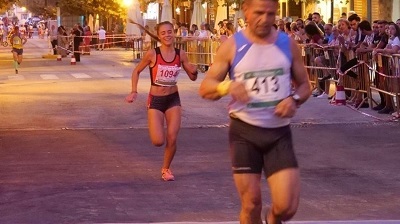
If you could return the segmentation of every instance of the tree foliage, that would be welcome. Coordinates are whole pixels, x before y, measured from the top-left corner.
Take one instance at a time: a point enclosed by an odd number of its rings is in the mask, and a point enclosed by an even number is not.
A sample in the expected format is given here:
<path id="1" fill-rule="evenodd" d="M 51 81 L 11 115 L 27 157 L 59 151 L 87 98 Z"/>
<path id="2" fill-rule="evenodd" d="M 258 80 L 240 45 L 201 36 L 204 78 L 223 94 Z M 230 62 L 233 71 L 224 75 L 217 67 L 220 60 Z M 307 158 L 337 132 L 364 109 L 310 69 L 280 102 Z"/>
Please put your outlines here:
<path id="1" fill-rule="evenodd" d="M 4 12 L 12 6 L 16 1 L 17 0 L 0 0 L 0 14 L 4 13 Z"/>

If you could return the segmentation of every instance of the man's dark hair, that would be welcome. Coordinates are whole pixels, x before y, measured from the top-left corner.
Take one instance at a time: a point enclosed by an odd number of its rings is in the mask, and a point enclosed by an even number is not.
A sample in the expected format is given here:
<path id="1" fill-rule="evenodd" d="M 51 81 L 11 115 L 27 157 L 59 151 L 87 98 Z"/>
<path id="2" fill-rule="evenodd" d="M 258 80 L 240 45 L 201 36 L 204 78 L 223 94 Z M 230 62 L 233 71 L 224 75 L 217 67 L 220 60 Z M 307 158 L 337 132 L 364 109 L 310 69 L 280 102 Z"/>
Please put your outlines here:
<path id="1" fill-rule="evenodd" d="M 358 22 L 362 21 L 361 20 L 361 18 L 356 14 L 352 14 L 352 15 L 348 17 L 348 21 L 350 22 L 354 20 L 356 20 Z"/>
<path id="2" fill-rule="evenodd" d="M 374 20 L 373 23 L 379 23 L 379 20 Z"/>
<path id="3" fill-rule="evenodd" d="M 316 15 L 320 17 L 320 14 L 317 12 L 315 12 L 311 15 Z"/>
<path id="4" fill-rule="evenodd" d="M 346 16 L 348 15 L 344 12 L 340 15 L 345 16 Z"/>
<path id="5" fill-rule="evenodd" d="M 386 24 L 384 25 L 388 24 L 388 21 L 384 20 L 380 20 L 379 19 L 378 24 Z"/>
<path id="6" fill-rule="evenodd" d="M 291 27 L 289 26 L 291 26 L 291 22 L 286 22 L 285 24 L 285 28 L 289 31 L 291 31 Z"/>
<path id="7" fill-rule="evenodd" d="M 368 21 L 364 20 L 360 22 L 358 26 L 359 29 L 360 27 L 360 30 L 365 31 L 370 31 L 372 30 L 371 25 Z"/>

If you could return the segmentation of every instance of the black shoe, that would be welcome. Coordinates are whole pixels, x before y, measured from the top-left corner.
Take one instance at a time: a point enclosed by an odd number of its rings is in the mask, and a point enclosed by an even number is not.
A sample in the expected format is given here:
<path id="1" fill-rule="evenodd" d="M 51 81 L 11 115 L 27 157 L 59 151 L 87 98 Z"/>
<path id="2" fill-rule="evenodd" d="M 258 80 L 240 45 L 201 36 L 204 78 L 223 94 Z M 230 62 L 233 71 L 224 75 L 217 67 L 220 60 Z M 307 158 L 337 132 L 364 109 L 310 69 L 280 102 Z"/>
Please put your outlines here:
<path id="1" fill-rule="evenodd" d="M 378 111 L 379 114 L 390 114 L 394 112 L 395 111 L 391 108 L 386 107 L 384 108 L 383 109 Z"/>
<path id="2" fill-rule="evenodd" d="M 16 68 L 15 73 L 16 74 L 18 74 L 18 70 Z"/>
<path id="3" fill-rule="evenodd" d="M 379 111 L 385 108 L 385 105 L 381 104 L 378 105 L 372 108 L 372 110 Z"/>

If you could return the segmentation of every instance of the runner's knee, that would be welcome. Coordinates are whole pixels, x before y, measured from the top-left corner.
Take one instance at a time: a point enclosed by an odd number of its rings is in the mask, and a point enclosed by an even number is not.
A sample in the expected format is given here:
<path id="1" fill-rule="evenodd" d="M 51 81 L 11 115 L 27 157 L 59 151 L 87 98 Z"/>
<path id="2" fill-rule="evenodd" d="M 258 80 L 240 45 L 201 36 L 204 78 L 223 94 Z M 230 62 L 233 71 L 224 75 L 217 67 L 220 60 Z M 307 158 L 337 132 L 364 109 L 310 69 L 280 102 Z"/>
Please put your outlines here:
<path id="1" fill-rule="evenodd" d="M 176 145 L 177 137 L 175 134 L 168 134 L 167 137 L 167 148 L 168 146 L 172 146 Z"/>
<path id="2" fill-rule="evenodd" d="M 152 144 L 157 147 L 160 147 L 164 145 L 164 142 L 158 141 L 152 141 Z"/>
<path id="3" fill-rule="evenodd" d="M 256 212 L 258 213 L 261 212 L 262 207 L 262 203 L 261 198 L 257 197 L 247 196 L 249 197 L 243 198 L 242 206 L 242 210 L 248 214 L 250 214 Z"/>
<path id="4" fill-rule="evenodd" d="M 279 217 L 281 221 L 286 221 L 290 219 L 294 216 L 297 211 L 297 205 L 298 203 L 293 202 L 291 203 L 286 204 L 280 203 L 282 204 L 276 203 L 274 203 L 273 206 L 273 213 L 275 217 Z"/>

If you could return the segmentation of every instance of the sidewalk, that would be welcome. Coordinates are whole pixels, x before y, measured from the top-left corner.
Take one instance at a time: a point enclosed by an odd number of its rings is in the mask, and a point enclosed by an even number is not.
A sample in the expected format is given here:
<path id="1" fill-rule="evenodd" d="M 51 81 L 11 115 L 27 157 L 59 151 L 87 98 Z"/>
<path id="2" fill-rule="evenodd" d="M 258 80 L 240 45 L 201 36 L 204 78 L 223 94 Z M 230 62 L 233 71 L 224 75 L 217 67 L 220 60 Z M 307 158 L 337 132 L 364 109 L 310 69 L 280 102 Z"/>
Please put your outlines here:
<path id="1" fill-rule="evenodd" d="M 302 105 L 292 122 L 300 124 L 325 123 L 350 123 L 373 122 L 391 122 L 392 116 L 383 114 L 379 114 L 369 108 L 361 108 L 357 110 L 350 106 L 337 106 L 329 104 L 328 100 L 311 97 L 304 105 Z M 55 57 L 51 57 L 45 58 L 50 55 L 49 43 L 47 39 L 39 39 L 36 35 L 33 39 L 29 39 L 24 48 L 24 65 L 20 68 L 29 70 L 29 65 L 34 62 L 35 71 L 45 71 L 49 66 L 49 61 L 58 66 L 64 64 L 66 68 L 72 71 L 89 71 L 95 67 L 110 65 L 110 66 L 111 70 L 103 72 L 116 72 L 115 68 L 111 66 L 114 56 L 111 56 L 123 51 L 113 51 L 112 49 L 100 52 L 93 49 L 90 56 L 82 56 L 83 62 L 76 66 L 69 67 L 70 56 L 62 59 L 64 61 L 60 63 L 55 63 Z M 8 48 L 0 48 L 0 57 L 7 60 L 0 60 L 0 64 L 6 65 L 10 68 L 0 71 L 0 75 L 12 74 L 13 70 L 7 61 L 11 62 L 10 54 Z M 136 64 L 129 61 L 131 51 L 124 51 L 127 56 L 126 62 L 123 63 L 131 67 L 123 68 L 125 67 L 119 67 L 120 71 L 126 78 L 130 77 L 131 68 Z M 194 88 L 198 88 L 197 82 L 193 83 Z M 199 74 L 200 79 L 205 74 Z M 143 73 L 148 73 L 147 68 Z M 375 93 L 373 97 L 377 97 Z M 110 57 L 105 56 L 110 55 Z"/>

